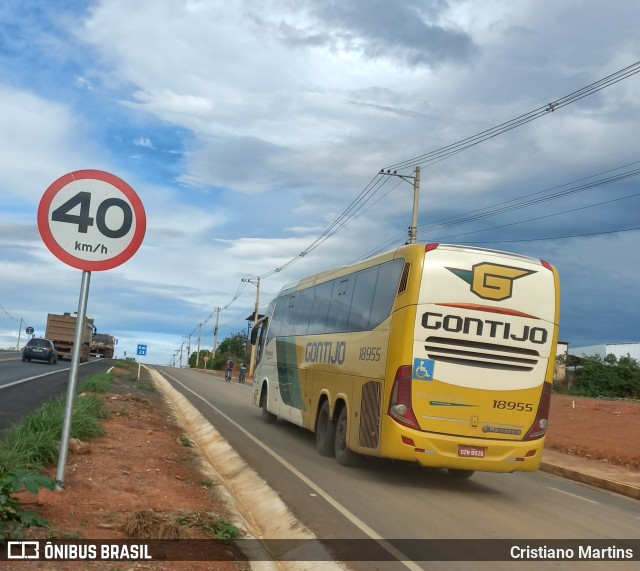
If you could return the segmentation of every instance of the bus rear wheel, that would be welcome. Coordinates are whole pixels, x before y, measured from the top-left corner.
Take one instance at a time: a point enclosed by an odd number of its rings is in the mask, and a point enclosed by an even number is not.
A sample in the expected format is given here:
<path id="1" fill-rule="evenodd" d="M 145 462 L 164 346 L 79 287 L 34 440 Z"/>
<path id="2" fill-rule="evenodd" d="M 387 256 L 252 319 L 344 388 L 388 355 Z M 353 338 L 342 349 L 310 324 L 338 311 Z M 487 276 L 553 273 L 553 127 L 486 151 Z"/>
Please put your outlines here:
<path id="1" fill-rule="evenodd" d="M 319 454 L 323 456 L 333 456 L 335 452 L 335 444 L 336 424 L 331 420 L 330 415 L 329 404 L 327 400 L 325 400 L 318 414 L 316 426 L 316 449 Z"/>
<path id="2" fill-rule="evenodd" d="M 261 394 L 260 401 L 260 405 L 262 413 L 262 417 L 263 421 L 269 424 L 275 423 L 277 419 L 276 415 L 272 413 L 267 410 L 267 393 L 264 389 Z"/>
<path id="3" fill-rule="evenodd" d="M 346 466 L 354 466 L 357 462 L 358 456 L 347 447 L 347 428 L 348 424 L 347 409 L 345 405 L 341 410 L 335 429 L 335 447 L 334 445 L 336 459 L 339 465 Z"/>

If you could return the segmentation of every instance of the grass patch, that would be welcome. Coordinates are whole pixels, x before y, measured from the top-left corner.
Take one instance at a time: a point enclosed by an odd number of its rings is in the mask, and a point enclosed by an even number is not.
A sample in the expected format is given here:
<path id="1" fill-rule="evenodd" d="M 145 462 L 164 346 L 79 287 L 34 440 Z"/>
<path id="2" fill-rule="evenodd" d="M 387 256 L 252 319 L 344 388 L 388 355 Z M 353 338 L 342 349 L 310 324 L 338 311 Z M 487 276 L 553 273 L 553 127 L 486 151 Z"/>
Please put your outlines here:
<path id="1" fill-rule="evenodd" d="M 139 390 L 149 392 L 153 392 L 157 389 L 155 387 L 152 383 L 146 382 L 140 382 L 136 383 L 136 386 Z"/>
<path id="2" fill-rule="evenodd" d="M 20 424 L 8 429 L 0 440 L 0 473 L 16 470 L 41 470 L 46 466 L 57 461 L 63 423 L 66 397 L 60 396 L 49 401 L 33 412 Z M 109 391 L 113 383 L 113 377 L 109 373 L 103 372 L 90 377 L 83 385 L 84 394 L 77 396 L 75 400 L 70 437 L 82 439 L 87 439 L 103 435 L 103 431 L 99 420 L 107 417 L 107 412 L 99 397 L 88 393 L 103 393 Z"/>
<path id="3" fill-rule="evenodd" d="M 59 397 L 46 403 L 27 417 L 24 422 L 9 429 L 0 442 L 0 472 L 15 470 L 41 470 L 47 465 L 57 461 L 64 417 L 65 397 Z M 99 421 L 108 414 L 100 399 L 92 395 L 80 395 L 75 400 L 70 436 L 73 438 L 86 439 L 102 435 L 103 431 Z"/>
<path id="4" fill-rule="evenodd" d="M 82 389 L 84 392 L 105 393 L 110 391 L 113 385 L 114 381 L 113 375 L 107 372 L 103 372 L 95 375 L 90 378 L 82 384 Z"/>
<path id="5" fill-rule="evenodd" d="M 244 535 L 244 532 L 224 517 L 216 514 L 200 512 L 186 512 L 177 515 L 176 519 L 177 525 L 188 527 L 196 527 L 206 532 L 211 538 L 219 540 L 231 540 Z"/>

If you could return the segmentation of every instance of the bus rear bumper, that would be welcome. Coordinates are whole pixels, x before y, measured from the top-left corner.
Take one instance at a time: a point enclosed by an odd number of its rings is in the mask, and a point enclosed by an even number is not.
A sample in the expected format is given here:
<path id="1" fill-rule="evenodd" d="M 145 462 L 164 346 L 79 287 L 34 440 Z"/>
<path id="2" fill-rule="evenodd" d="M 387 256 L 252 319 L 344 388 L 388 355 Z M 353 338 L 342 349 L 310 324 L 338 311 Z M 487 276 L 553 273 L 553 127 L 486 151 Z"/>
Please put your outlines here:
<path id="1" fill-rule="evenodd" d="M 466 470 L 509 473 L 516 471 L 537 471 L 540 467 L 544 438 L 531 441 L 513 441 L 448 435 L 418 431 L 403 427 L 385 415 L 383 419 L 381 450 L 381 456 L 408 461 L 417 462 L 424 466 Z"/>

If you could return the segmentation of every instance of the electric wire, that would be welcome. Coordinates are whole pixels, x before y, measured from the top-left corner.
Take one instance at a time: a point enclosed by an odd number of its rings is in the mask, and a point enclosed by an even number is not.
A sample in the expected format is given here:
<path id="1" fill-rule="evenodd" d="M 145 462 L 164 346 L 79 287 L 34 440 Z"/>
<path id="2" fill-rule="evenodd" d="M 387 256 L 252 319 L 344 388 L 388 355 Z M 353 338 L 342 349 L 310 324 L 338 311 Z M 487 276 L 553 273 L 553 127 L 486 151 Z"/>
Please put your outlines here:
<path id="1" fill-rule="evenodd" d="M 640 230 L 640 227 L 634 227 L 632 228 L 618 229 L 589 233 L 574 234 L 559 236 L 521 239 L 505 240 L 477 241 L 471 242 L 462 242 L 465 244 L 486 244 L 509 243 L 529 242 L 542 241 L 559 240 L 577 238 L 590 237 L 636 231 Z"/>
<path id="2" fill-rule="evenodd" d="M 610 75 L 558 99 L 522 115 L 459 141 L 435 150 L 389 166 L 384 169 L 402 169 L 412 167 L 416 165 L 428 163 L 448 157 L 532 121 L 602 90 L 640 72 L 640 60 Z"/>
<path id="3" fill-rule="evenodd" d="M 438 162 L 478 144 L 523 125 L 598 92 L 640 72 L 640 60 L 616 72 L 567 95 L 522 115 L 476 134 L 441 148 L 389 166 L 382 170 L 413 168 L 418 165 L 431 164 Z M 278 274 L 303 258 L 364 212 L 360 210 L 369 202 L 382 186 L 380 179 L 384 174 L 378 172 L 345 210 L 304 250 L 280 266 L 259 276 L 261 280 Z M 239 288 L 234 297 L 223 309 L 227 309 L 238 297 L 243 289 Z M 399 238 L 389 240 L 388 244 L 394 244 Z M 212 313 L 204 323 L 208 322 L 212 318 Z"/>

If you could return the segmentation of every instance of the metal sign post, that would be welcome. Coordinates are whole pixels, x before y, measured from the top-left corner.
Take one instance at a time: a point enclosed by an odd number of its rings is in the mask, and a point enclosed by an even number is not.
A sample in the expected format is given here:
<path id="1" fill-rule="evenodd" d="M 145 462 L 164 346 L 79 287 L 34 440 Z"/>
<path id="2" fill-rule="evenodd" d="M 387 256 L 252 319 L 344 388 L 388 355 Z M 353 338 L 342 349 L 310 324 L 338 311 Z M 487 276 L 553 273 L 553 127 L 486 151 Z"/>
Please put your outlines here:
<path id="1" fill-rule="evenodd" d="M 147 345 L 145 344 L 138 344 L 137 347 L 137 356 L 146 356 L 147 352 Z M 141 358 L 138 362 L 138 372 L 137 379 L 139 382 L 140 378 L 140 374 L 141 364 L 142 359 Z"/>
<path id="2" fill-rule="evenodd" d="M 77 376 L 85 322 L 91 272 L 83 271 L 82 275 L 81 288 L 74 337 L 74 344 L 72 349 L 71 366 L 65 404 L 65 410 L 57 469 L 56 478 L 62 485 L 67 460 L 74 401 L 77 382 Z M 60 485 L 56 489 L 61 489 Z"/>
<path id="3" fill-rule="evenodd" d="M 38 229 L 45 244 L 59 260 L 83 272 L 74 339 L 57 471 L 58 489 L 62 487 L 68 452 L 79 363 L 85 325 L 91 272 L 111 269 L 129 260 L 141 245 L 146 229 L 146 217 L 142 203 L 133 189 L 124 181 L 112 174 L 97 170 L 81 170 L 69 173 L 56 180 L 48 187 L 40 201 L 37 215 Z"/>

